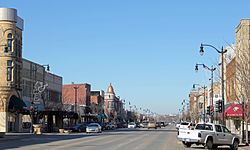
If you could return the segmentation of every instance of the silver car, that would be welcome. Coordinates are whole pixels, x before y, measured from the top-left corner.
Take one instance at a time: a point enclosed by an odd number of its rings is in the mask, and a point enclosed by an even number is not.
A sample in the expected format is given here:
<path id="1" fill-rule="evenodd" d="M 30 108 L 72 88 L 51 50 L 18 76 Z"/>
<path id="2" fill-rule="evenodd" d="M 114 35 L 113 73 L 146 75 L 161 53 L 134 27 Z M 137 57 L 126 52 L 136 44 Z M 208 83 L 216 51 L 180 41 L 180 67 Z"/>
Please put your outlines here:
<path id="1" fill-rule="evenodd" d="M 101 127 L 98 123 L 89 123 L 91 124 L 87 125 L 86 129 L 86 133 L 101 133 L 102 132 Z"/>

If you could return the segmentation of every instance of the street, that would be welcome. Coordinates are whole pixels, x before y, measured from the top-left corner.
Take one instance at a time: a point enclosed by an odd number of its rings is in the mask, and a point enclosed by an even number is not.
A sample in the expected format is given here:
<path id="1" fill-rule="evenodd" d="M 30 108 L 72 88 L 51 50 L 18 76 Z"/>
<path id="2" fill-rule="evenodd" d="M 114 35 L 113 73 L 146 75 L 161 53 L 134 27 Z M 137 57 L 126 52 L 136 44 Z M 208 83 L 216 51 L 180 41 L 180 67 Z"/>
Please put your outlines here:
<path id="1" fill-rule="evenodd" d="M 155 150 L 184 149 L 182 145 L 177 143 L 176 136 L 176 132 L 173 127 L 168 127 L 163 128 L 155 130 L 154 128 L 149 130 L 144 128 L 140 129 L 122 129 L 107 131 L 105 131 L 100 134 L 95 134 L 77 133 L 52 135 L 46 134 L 38 136 L 31 135 L 27 135 L 20 138 L 14 138 L 10 140 L 4 138 L 0 139 L 0 150 L 13 149 L 19 150 L 23 149 L 28 150 L 34 149 L 39 150 L 59 150 L 63 149 L 80 150 L 100 150 L 98 149 L 107 150 L 151 150 Z"/>
<path id="2" fill-rule="evenodd" d="M 66 134 L 61 134 L 57 133 L 38 135 L 30 135 L 8 136 L 0 139 L 0 149 L 3 150 L 13 149 L 14 150 L 61 150 L 98 150 L 168 150 L 201 149 L 205 147 L 193 145 L 192 148 L 184 148 L 181 142 L 176 139 L 176 131 L 174 126 L 168 126 L 160 129 L 149 129 L 144 128 L 136 129 L 119 129 L 115 130 L 105 131 L 99 134 L 74 133 Z M 248 149 L 248 147 L 240 147 L 239 150 L 244 150 Z M 220 147 L 220 149 L 229 150 L 229 147 Z"/>

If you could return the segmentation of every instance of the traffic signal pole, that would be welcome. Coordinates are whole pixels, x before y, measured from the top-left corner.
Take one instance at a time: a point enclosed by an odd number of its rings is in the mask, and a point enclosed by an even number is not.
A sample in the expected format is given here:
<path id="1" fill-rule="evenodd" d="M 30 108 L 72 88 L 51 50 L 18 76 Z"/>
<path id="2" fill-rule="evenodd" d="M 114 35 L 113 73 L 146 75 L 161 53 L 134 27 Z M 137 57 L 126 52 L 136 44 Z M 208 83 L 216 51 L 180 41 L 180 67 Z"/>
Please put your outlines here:
<path id="1" fill-rule="evenodd" d="M 204 109 L 204 124 L 206 121 L 206 110 L 205 112 L 206 102 L 205 104 L 206 101 L 206 97 L 205 99 L 206 95 L 205 97 L 206 93 L 205 95 L 206 90 L 205 92 L 206 86 L 204 85 L 203 89 L 204 87 L 204 107 L 203 105 Z"/>

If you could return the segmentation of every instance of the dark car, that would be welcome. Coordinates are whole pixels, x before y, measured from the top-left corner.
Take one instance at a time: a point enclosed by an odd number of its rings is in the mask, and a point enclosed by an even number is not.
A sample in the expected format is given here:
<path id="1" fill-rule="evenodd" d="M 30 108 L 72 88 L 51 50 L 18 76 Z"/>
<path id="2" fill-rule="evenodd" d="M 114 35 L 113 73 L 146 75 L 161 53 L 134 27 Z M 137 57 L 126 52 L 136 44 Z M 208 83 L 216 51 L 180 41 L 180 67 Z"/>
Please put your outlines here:
<path id="1" fill-rule="evenodd" d="M 105 129 L 106 123 L 104 122 L 98 122 L 101 127 L 101 130 L 104 131 Z"/>
<path id="2" fill-rule="evenodd" d="M 80 123 L 82 124 L 77 124 L 69 128 L 72 132 L 86 132 L 86 128 L 88 124 L 89 123 Z"/>
<path id="3" fill-rule="evenodd" d="M 166 126 L 164 122 L 160 122 L 161 126 L 161 127 L 165 127 Z"/>
<path id="4" fill-rule="evenodd" d="M 161 128 L 161 122 L 156 122 L 156 126 L 157 128 Z"/>
<path id="5" fill-rule="evenodd" d="M 117 128 L 126 128 L 127 127 L 127 123 L 125 122 L 120 122 L 118 123 L 117 124 Z"/>

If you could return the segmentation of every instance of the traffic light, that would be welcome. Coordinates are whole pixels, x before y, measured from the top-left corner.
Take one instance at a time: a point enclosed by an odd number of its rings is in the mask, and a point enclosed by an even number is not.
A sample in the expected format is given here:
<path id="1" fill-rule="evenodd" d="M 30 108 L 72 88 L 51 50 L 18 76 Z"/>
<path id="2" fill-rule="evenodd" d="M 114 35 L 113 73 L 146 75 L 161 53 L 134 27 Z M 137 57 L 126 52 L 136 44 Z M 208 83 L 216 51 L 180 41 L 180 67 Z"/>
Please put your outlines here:
<path id="1" fill-rule="evenodd" d="M 219 112 L 219 101 L 220 100 L 216 101 L 216 107 L 215 105 L 216 109 L 216 112 Z"/>
<path id="2" fill-rule="evenodd" d="M 222 100 L 218 100 L 217 102 L 216 100 L 216 112 L 220 112 L 221 114 L 222 110 Z"/>
<path id="3" fill-rule="evenodd" d="M 219 111 L 221 114 L 222 110 L 222 100 L 219 100 Z"/>
<path id="4" fill-rule="evenodd" d="M 210 106 L 207 106 L 207 113 L 205 114 L 210 115 L 211 115 L 211 110 Z"/>

